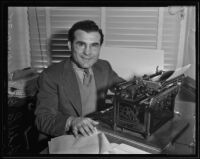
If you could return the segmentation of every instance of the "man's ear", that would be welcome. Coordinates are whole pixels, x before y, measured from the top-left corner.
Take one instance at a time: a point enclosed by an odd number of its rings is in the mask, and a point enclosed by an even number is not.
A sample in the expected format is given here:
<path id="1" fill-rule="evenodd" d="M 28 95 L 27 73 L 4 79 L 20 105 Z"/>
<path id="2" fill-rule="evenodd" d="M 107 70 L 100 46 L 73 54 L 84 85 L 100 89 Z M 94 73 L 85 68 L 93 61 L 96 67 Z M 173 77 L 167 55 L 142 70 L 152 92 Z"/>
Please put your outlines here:
<path id="1" fill-rule="evenodd" d="M 72 45 L 70 41 L 69 40 L 67 44 L 69 49 L 71 52 L 71 45 Z"/>

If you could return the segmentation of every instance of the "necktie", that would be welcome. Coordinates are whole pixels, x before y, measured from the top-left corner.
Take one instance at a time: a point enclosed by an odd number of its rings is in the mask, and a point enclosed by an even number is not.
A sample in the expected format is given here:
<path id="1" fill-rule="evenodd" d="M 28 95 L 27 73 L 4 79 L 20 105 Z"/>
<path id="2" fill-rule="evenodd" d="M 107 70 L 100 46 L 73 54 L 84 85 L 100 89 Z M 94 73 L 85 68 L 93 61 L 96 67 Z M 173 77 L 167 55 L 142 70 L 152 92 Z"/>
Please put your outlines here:
<path id="1" fill-rule="evenodd" d="M 89 69 L 84 69 L 84 74 L 83 81 L 83 85 L 84 85 L 88 86 L 91 80 L 91 75 L 89 71 Z"/>

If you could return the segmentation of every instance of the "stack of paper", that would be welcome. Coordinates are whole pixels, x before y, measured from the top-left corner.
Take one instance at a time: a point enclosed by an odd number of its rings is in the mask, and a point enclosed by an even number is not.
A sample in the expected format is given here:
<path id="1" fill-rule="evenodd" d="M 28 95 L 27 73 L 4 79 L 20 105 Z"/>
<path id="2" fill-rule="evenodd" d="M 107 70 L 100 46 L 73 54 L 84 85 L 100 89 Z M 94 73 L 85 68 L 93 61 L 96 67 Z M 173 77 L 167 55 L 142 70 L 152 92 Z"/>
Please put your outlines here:
<path id="1" fill-rule="evenodd" d="M 122 144 L 110 143 L 104 134 L 105 133 L 98 132 L 90 136 L 85 137 L 81 136 L 76 138 L 72 135 L 65 135 L 54 138 L 48 143 L 49 147 L 49 153 L 52 154 L 148 154 L 148 152 L 138 149 L 128 145 Z"/>

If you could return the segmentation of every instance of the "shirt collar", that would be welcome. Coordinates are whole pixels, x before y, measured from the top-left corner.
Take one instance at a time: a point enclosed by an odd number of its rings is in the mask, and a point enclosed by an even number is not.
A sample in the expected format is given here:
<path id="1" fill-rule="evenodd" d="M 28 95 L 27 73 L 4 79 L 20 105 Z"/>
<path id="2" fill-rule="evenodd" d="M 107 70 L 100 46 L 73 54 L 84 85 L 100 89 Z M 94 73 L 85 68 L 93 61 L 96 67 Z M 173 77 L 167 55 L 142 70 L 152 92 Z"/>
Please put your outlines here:
<path id="1" fill-rule="evenodd" d="M 82 72 L 83 74 L 84 70 L 84 69 L 77 66 L 76 62 L 75 64 L 73 60 L 71 60 L 73 69 L 78 72 Z M 91 74 L 92 72 L 92 70 L 90 66 L 89 71 Z"/>

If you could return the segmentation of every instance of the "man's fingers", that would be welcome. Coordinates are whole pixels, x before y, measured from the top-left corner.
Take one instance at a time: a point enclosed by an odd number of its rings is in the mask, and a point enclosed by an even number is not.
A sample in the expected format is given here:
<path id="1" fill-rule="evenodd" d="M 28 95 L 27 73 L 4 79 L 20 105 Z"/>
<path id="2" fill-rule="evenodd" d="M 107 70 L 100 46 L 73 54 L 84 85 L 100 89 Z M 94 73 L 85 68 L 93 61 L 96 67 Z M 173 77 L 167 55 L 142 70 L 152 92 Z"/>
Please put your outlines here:
<path id="1" fill-rule="evenodd" d="M 78 130 L 79 129 L 75 128 L 72 130 L 75 137 L 78 137 Z"/>
<path id="2" fill-rule="evenodd" d="M 73 133 L 75 136 L 76 138 L 78 135 L 78 133 L 80 133 L 84 136 L 92 135 L 92 134 L 96 132 L 95 124 L 96 125 L 100 123 L 89 118 L 77 118 L 77 119 L 73 121 L 73 130 L 72 128 Z"/>
<path id="3" fill-rule="evenodd" d="M 90 123 L 92 122 L 88 122 L 87 127 L 88 125 L 88 127 L 91 132 L 91 133 L 95 133 L 95 127 Z"/>
<path id="4" fill-rule="evenodd" d="M 83 127 L 88 134 L 89 135 L 93 134 L 95 131 L 95 129 L 92 123 L 92 120 L 89 118 L 85 118 L 84 122 L 83 123 Z"/>
<path id="5" fill-rule="evenodd" d="M 89 134 L 89 136 L 93 134 L 93 129 L 92 131 L 89 127 L 89 125 L 83 125 L 82 127 L 85 131 L 87 134 L 88 136 Z"/>
<path id="6" fill-rule="evenodd" d="M 96 125 L 100 123 L 97 121 L 95 121 L 89 118 L 86 119 L 93 125 Z"/>
<path id="7" fill-rule="evenodd" d="M 92 124 L 94 125 L 98 125 L 100 123 L 91 119 Z"/>
<path id="8" fill-rule="evenodd" d="M 79 131 L 83 136 L 87 136 L 86 131 L 85 133 L 85 128 L 84 130 L 81 126 L 79 129 Z"/>

